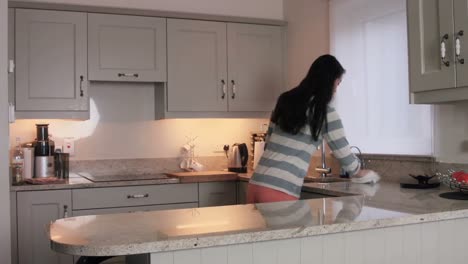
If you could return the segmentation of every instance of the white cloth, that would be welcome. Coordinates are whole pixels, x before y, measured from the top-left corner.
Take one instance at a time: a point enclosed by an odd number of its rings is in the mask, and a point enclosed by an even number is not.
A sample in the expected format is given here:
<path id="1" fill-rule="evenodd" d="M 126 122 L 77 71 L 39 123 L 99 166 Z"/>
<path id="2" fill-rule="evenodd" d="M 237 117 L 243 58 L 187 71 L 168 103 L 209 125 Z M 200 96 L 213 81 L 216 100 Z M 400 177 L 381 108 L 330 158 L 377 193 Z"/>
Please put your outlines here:
<path id="1" fill-rule="evenodd" d="M 355 183 L 364 184 L 374 184 L 378 182 L 379 182 L 381 177 L 375 172 L 373 171 L 369 171 L 367 174 L 362 177 L 355 177 L 351 178 L 351 182 Z"/>

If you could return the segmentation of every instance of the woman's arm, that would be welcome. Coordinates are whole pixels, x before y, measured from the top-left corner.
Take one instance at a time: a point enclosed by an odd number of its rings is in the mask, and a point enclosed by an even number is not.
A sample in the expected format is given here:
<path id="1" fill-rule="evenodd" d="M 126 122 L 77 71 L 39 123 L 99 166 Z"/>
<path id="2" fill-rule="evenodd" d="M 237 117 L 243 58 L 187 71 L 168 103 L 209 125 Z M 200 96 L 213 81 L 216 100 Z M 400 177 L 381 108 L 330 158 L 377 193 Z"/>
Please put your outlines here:
<path id="1" fill-rule="evenodd" d="M 333 107 L 329 107 L 327 114 L 327 125 L 323 128 L 324 130 L 323 135 L 334 155 L 339 161 L 342 168 L 352 176 L 353 176 L 359 173 L 361 164 L 359 160 L 356 155 L 352 152 L 348 141 L 346 137 L 342 122 L 337 112 Z"/>

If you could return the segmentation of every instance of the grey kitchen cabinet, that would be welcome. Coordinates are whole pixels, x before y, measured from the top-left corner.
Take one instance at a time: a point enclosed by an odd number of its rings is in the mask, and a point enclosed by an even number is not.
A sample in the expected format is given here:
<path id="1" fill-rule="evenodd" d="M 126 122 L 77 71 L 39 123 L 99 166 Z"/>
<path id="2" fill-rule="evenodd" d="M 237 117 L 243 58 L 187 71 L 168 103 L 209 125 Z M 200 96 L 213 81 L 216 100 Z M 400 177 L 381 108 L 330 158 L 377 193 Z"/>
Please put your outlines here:
<path id="1" fill-rule="evenodd" d="M 466 72 L 467 68 L 464 61 L 468 48 L 466 38 L 466 33 L 468 29 L 468 13 L 467 2 L 463 0 L 407 0 L 409 55 L 409 71 L 411 102 L 418 104 L 446 103 L 455 101 L 468 100 L 468 78 Z"/>
<path id="2" fill-rule="evenodd" d="M 282 27 L 272 26 L 229 23 L 227 28 L 228 48 L 228 61 L 229 91 L 229 111 L 239 112 L 237 111 L 267 112 L 272 111 L 279 95 L 284 88 L 283 68 L 284 64 L 283 57 Z"/>
<path id="3" fill-rule="evenodd" d="M 166 18 L 121 15 L 99 14 L 90 13 L 88 16 L 88 59 L 89 79 L 92 81 L 121 81 L 144 82 L 162 82 L 166 81 Z"/>
<path id="4" fill-rule="evenodd" d="M 71 211 L 72 206 L 70 190 L 56 190 L 52 191 L 41 191 L 17 192 L 17 217 L 18 239 L 18 254 L 19 264 L 41 264 L 45 263 L 52 264 L 72 264 L 73 260 L 72 256 L 59 254 L 50 249 L 50 243 L 48 237 L 48 227 L 51 221 L 66 217 Z"/>
<path id="5" fill-rule="evenodd" d="M 284 86 L 283 35 L 283 27 L 273 26 L 174 19 L 168 19 L 168 72 L 167 97 L 167 112 L 239 112 L 261 113 L 272 111 L 278 97 Z M 166 97 L 164 93 L 161 97 Z"/>
<path id="6" fill-rule="evenodd" d="M 237 197 L 237 203 L 240 204 L 247 204 L 247 194 L 248 182 L 240 181 L 238 182 Z"/>
<path id="7" fill-rule="evenodd" d="M 218 22 L 201 21 L 174 19 L 168 19 L 167 23 L 168 53 L 168 88 L 167 93 L 168 107 L 167 111 L 205 111 L 210 112 L 223 111 L 227 111 L 228 102 L 227 87 L 227 52 L 226 23 Z"/>
<path id="8" fill-rule="evenodd" d="M 15 21 L 15 13 L 14 9 L 10 8 L 9 10 L 8 8 L 8 89 L 8 98 L 9 103 L 10 103 L 14 104 L 15 100 L 15 90 L 14 92 L 15 86 L 15 66 L 14 68 L 15 60 L 15 55 L 14 53 L 15 49 L 14 45 L 15 27 L 14 19 Z"/>
<path id="9" fill-rule="evenodd" d="M 74 12 L 16 9 L 15 20 L 15 27 L 16 93 L 15 97 L 16 105 L 16 111 L 35 112 L 59 112 L 76 111 L 87 112 L 89 108 L 89 101 L 87 87 L 87 13 Z"/>
<path id="10" fill-rule="evenodd" d="M 237 204 L 237 182 L 209 182 L 205 183 L 199 183 L 199 207 L 223 206 L 224 205 L 233 205 Z"/>

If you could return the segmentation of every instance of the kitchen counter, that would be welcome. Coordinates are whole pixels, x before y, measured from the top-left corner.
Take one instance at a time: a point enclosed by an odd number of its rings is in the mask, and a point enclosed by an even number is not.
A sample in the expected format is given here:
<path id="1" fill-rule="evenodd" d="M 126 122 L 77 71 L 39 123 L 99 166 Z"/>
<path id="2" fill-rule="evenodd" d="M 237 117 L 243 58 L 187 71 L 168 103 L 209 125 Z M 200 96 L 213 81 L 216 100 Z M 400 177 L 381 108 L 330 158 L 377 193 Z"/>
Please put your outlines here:
<path id="1" fill-rule="evenodd" d="M 58 220 L 52 223 L 50 229 L 51 246 L 55 250 L 64 254 L 96 256 L 141 254 L 210 247 L 303 237 L 397 226 L 468 217 L 468 201 L 458 201 L 446 200 L 438 197 L 439 193 L 448 191 L 446 187 L 430 190 L 416 190 L 400 189 L 398 184 L 382 182 L 376 185 L 361 185 L 349 183 L 337 183 L 323 184 L 309 183 L 305 185 L 305 190 L 329 195 L 349 195 L 344 197 L 340 197 L 289 202 L 188 209 L 77 217 Z"/>
<path id="2" fill-rule="evenodd" d="M 57 190 L 66 189 L 95 188 L 112 187 L 132 186 L 147 185 L 174 184 L 180 183 L 179 179 L 173 178 L 169 178 L 149 180 L 136 180 L 122 181 L 100 182 L 94 182 L 87 179 L 78 175 L 79 174 L 70 173 L 70 176 L 66 183 L 53 184 L 35 185 L 30 184 L 18 185 L 10 186 L 10 192 L 27 191 Z"/>

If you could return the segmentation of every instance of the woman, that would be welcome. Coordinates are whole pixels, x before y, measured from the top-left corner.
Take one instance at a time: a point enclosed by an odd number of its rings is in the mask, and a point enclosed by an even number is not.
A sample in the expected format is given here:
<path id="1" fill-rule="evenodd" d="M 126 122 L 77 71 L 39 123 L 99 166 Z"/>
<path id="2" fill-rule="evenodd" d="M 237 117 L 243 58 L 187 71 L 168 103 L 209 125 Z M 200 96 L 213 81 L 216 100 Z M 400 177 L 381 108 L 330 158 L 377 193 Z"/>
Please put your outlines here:
<path id="1" fill-rule="evenodd" d="M 366 170 L 360 170 L 360 161 L 351 151 L 345 136 L 341 121 L 335 109 L 329 105 L 341 81 L 345 71 L 336 58 L 330 55 L 325 55 L 318 58 L 312 65 L 305 79 L 295 88 L 281 95 L 272 114 L 266 140 L 266 149 L 249 183 L 247 197 L 248 203 L 257 203 L 298 200 L 300 196 L 304 178 L 307 174 L 311 157 L 321 143 L 323 138 L 327 141 L 335 156 L 340 162 L 342 168 L 355 178 L 365 178 L 370 177 L 372 182 L 376 182 L 380 179 L 374 172 Z"/>

